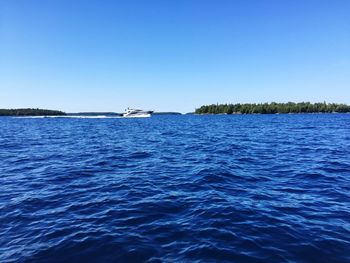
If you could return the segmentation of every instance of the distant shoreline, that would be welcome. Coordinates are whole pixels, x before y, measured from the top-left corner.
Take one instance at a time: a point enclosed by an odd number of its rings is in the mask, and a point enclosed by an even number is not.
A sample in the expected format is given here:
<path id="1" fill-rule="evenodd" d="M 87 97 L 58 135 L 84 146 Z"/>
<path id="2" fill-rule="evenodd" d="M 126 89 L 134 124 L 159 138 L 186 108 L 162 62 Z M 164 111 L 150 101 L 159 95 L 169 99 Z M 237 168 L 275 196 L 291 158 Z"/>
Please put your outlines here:
<path id="1" fill-rule="evenodd" d="M 312 115 L 335 114 L 350 114 L 350 112 L 313 112 L 309 113 L 305 112 L 297 113 L 289 112 L 291 113 L 234 113 L 230 114 L 226 113 L 194 113 L 190 115 L 205 116 L 230 115 Z"/>
<path id="2" fill-rule="evenodd" d="M 60 116 L 64 117 L 64 116 L 68 117 L 73 116 L 101 116 L 116 117 L 124 115 L 122 114 L 124 113 L 110 112 L 89 112 L 67 113 L 62 111 L 34 108 L 20 108 L 18 109 L 0 109 L 0 116 L 11 116 L 15 117 L 32 116 Z M 177 112 L 154 112 L 153 115 L 182 115 L 181 113 Z"/>
<path id="3" fill-rule="evenodd" d="M 64 116 L 67 114 L 66 113 L 61 111 L 55 110 L 51 110 L 35 108 L 22 108 L 18 109 L 0 109 L 0 116 Z"/>
<path id="4" fill-rule="evenodd" d="M 327 102 L 319 103 L 302 102 L 298 103 L 291 102 L 285 103 L 279 103 L 273 102 L 271 103 L 262 103 L 258 104 L 254 103 L 239 104 L 218 104 L 204 105 L 199 108 L 195 109 L 195 114 L 203 115 L 204 114 L 209 114 L 213 115 L 220 114 L 306 114 L 329 113 L 350 113 L 350 106 L 346 104 L 326 103 Z"/>
<path id="5" fill-rule="evenodd" d="M 350 113 L 350 106 L 346 104 L 326 103 L 311 103 L 307 102 L 295 103 L 291 102 L 287 103 L 277 103 L 273 102 L 271 103 L 257 104 L 253 103 L 249 104 L 218 104 L 204 105 L 192 112 L 184 114 L 177 112 L 154 112 L 153 115 L 237 115 L 260 114 L 319 114 Z M 123 113 L 111 112 L 89 112 L 67 113 L 62 111 L 34 108 L 21 108 L 17 109 L 0 109 L 0 116 L 11 116 L 15 117 L 26 116 L 62 116 L 60 117 L 68 116 L 95 116 L 118 117 L 123 115 Z"/>

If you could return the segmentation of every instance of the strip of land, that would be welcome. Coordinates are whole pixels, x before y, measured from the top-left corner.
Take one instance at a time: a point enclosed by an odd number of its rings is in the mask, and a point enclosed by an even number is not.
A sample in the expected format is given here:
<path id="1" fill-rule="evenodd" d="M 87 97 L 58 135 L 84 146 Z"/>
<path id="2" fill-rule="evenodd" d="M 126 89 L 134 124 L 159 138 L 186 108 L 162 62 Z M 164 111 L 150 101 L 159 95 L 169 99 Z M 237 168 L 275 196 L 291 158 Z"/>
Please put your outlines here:
<path id="1" fill-rule="evenodd" d="M 52 110 L 33 108 L 25 108 L 21 109 L 0 109 L 0 116 L 59 116 L 66 115 L 66 113 L 61 111 L 56 110 Z"/>
<path id="2" fill-rule="evenodd" d="M 23 108 L 21 109 L 0 109 L 0 116 L 122 116 L 122 113 L 110 112 L 86 112 L 70 113 L 66 113 L 62 111 L 33 108 Z M 181 115 L 181 113 L 175 112 L 155 112 L 152 114 L 157 115 Z"/>
<path id="3" fill-rule="evenodd" d="M 279 103 L 274 102 L 270 103 L 263 103 L 259 104 L 253 103 L 239 104 L 241 103 L 233 104 L 220 104 L 204 105 L 194 111 L 197 114 L 275 114 L 298 113 L 346 113 L 350 112 L 350 106 L 346 104 L 326 103 L 327 102 L 319 103 L 302 102 L 298 103 L 291 102 L 285 103 Z"/>

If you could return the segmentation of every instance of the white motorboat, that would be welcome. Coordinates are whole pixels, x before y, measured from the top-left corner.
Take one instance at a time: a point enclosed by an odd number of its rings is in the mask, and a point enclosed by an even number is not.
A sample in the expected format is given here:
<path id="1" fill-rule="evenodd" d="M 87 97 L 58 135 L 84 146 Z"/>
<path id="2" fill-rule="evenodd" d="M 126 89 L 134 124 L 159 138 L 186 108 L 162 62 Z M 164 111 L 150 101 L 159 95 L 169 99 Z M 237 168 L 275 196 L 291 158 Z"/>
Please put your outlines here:
<path id="1" fill-rule="evenodd" d="M 122 116 L 126 118 L 134 118 L 151 117 L 152 112 L 154 111 L 145 111 L 138 109 L 130 109 L 128 108 L 124 114 Z"/>

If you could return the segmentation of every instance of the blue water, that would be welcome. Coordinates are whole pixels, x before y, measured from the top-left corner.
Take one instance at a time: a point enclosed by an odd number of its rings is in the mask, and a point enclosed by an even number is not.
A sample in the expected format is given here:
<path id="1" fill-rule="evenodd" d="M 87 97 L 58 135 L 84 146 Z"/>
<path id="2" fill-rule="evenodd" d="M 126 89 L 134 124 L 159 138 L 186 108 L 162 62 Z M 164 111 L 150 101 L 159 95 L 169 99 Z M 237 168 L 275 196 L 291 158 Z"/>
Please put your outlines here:
<path id="1" fill-rule="evenodd" d="M 61 118 L 29 119 L 0 117 L 0 262 L 328 262 L 350 262 L 350 115 L 342 114 L 311 115 L 159 116 L 142 119 L 69 119 Z"/>

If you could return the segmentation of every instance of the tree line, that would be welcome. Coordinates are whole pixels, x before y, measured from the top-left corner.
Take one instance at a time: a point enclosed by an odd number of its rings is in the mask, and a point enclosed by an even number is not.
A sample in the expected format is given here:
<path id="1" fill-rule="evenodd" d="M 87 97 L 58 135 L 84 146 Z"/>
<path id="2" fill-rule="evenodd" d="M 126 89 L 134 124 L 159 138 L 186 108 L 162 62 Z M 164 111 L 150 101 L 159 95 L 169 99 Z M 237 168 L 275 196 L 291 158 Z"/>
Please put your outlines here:
<path id="1" fill-rule="evenodd" d="M 61 111 L 53 110 L 41 109 L 35 108 L 37 109 L 31 108 L 27 108 L 23 109 L 0 109 L 0 116 L 52 116 L 61 115 L 65 115 L 67 114 Z"/>
<path id="2" fill-rule="evenodd" d="M 350 106 L 346 104 L 326 103 L 327 102 L 319 103 L 302 102 L 298 103 L 291 102 L 285 103 L 279 103 L 274 102 L 270 103 L 262 103 L 258 104 L 254 103 L 236 104 L 220 104 L 204 105 L 196 109 L 195 112 L 197 114 L 258 114 L 299 113 L 345 113 L 350 112 Z"/>

